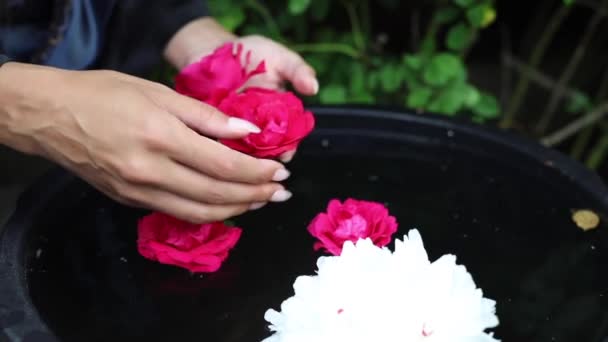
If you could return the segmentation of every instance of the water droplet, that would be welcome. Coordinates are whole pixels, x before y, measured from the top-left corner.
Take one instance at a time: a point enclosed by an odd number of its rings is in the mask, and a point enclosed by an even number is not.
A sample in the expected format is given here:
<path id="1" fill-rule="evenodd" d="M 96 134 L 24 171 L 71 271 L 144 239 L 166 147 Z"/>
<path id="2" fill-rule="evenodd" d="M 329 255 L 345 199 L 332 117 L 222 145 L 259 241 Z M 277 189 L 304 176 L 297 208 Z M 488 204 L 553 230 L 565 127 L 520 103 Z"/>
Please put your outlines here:
<path id="1" fill-rule="evenodd" d="M 120 257 L 120 261 L 125 262 L 127 262 L 127 259 L 124 257 Z"/>
<path id="2" fill-rule="evenodd" d="M 36 254 L 35 255 L 36 259 L 40 258 L 41 254 L 42 254 L 42 250 L 40 248 L 36 250 Z"/>
<path id="3" fill-rule="evenodd" d="M 449 137 L 453 137 L 455 135 L 454 131 L 450 130 L 447 131 L 447 136 Z"/>
<path id="4" fill-rule="evenodd" d="M 375 175 L 370 175 L 368 178 L 369 181 L 371 182 L 375 182 L 379 180 L 379 176 Z"/>
<path id="5" fill-rule="evenodd" d="M 328 139 L 322 139 L 321 142 L 321 146 L 326 148 L 329 147 L 330 143 Z"/>

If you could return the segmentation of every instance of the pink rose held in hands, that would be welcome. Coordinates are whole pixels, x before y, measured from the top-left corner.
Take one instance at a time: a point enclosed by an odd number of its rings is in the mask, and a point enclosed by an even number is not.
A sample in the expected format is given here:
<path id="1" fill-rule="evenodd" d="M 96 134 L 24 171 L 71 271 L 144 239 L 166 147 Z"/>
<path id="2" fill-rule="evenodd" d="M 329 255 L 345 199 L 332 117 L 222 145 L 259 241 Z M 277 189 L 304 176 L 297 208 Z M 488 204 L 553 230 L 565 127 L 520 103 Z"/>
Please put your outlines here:
<path id="1" fill-rule="evenodd" d="M 224 139 L 220 141 L 231 148 L 259 158 L 271 158 L 280 156 L 284 152 L 295 150 L 301 140 L 313 130 L 315 122 L 313 114 L 305 110 L 300 100 L 292 92 L 280 92 L 259 88 L 250 88 L 239 94 L 233 93 L 223 100 L 219 107 L 221 111 L 228 115 L 249 121 L 260 128 L 261 132 L 257 134 L 250 134 L 244 138 L 235 140 Z"/>
<path id="2" fill-rule="evenodd" d="M 370 238 L 375 245 L 381 247 L 386 246 L 391 240 L 392 236 L 397 230 L 398 225 L 395 217 L 389 215 L 387 208 L 382 204 L 374 202 L 352 199 L 348 199 L 343 203 L 336 199 L 334 199 L 329 202 L 326 213 L 320 213 L 314 218 L 308 227 L 309 233 L 319 240 L 314 245 L 315 250 L 323 249 L 334 255 L 341 255 L 343 244 L 347 241 L 351 241 L 355 243 L 360 239 Z"/>
<path id="3" fill-rule="evenodd" d="M 189 223 L 159 212 L 155 212 L 142 218 L 138 223 L 138 238 L 137 243 L 139 253 L 145 258 L 165 264 L 173 265 L 187 269 L 193 272 L 214 272 L 218 270 L 223 262 L 228 256 L 229 252 L 237 243 L 241 235 L 242 229 L 235 227 L 229 227 L 220 222 L 199 225 Z"/>
<path id="4" fill-rule="evenodd" d="M 175 89 L 178 93 L 195 98 L 208 104 L 217 107 L 223 99 L 231 93 L 235 92 L 244 85 L 247 80 L 253 76 L 265 72 L 264 62 L 259 63 L 253 70 L 248 72 L 247 69 L 249 65 L 250 55 L 250 51 L 245 54 L 244 67 L 241 63 L 243 48 L 242 44 L 227 43 L 215 50 L 212 54 L 205 57 L 199 62 L 191 64 L 181 70 L 175 78 Z"/>

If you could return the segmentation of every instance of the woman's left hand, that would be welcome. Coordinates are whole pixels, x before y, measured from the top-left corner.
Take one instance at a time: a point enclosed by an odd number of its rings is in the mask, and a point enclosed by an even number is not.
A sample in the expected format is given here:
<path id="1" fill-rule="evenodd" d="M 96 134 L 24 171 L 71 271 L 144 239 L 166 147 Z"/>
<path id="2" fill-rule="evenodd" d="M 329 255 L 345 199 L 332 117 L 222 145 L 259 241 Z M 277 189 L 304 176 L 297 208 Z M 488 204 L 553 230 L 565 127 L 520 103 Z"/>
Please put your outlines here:
<path id="1" fill-rule="evenodd" d="M 238 37 L 228 32 L 212 18 L 202 18 L 189 23 L 176 33 L 167 45 L 165 56 L 176 68 L 180 69 L 192 63 L 197 62 L 206 55 L 210 54 L 218 47 L 229 42 L 239 43 L 243 45 L 243 50 L 251 52 L 251 65 L 255 68 L 263 59 L 267 72 L 253 77 L 246 83 L 244 87 L 260 87 L 272 89 L 283 89 L 286 82 L 291 83 L 297 92 L 303 95 L 315 95 L 318 91 L 319 86 L 314 70 L 300 55 L 281 44 L 262 36 L 256 35 Z M 293 158 L 295 151 L 289 151 L 280 156 L 281 161 L 288 162 Z"/>

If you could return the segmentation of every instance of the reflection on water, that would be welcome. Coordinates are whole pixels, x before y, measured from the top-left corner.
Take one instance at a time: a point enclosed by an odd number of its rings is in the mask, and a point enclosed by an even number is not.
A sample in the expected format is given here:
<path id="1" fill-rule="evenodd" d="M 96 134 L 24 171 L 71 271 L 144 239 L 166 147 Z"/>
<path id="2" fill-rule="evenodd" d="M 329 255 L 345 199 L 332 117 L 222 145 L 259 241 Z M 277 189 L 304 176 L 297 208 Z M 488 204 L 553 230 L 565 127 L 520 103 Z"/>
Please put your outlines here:
<path id="1" fill-rule="evenodd" d="M 502 341 L 603 341 L 608 334 L 608 276 L 604 265 L 608 260 L 608 232 L 603 224 L 597 229 L 585 233 L 571 221 L 572 210 L 580 208 L 598 209 L 592 199 L 578 193 L 569 180 L 548 167 L 529 168 L 512 161 L 498 162 L 501 156 L 472 157 L 456 151 L 427 149 L 420 147 L 406 149 L 394 141 L 375 138 L 332 139 L 321 136 L 311 139 L 290 167 L 294 175 L 288 185 L 295 195 L 287 204 L 271 205 L 235 220 L 245 229 L 242 240 L 219 272 L 207 275 L 192 275 L 183 270 L 150 262 L 137 255 L 135 241 L 135 223 L 142 212 L 117 205 L 87 189 L 85 197 L 69 203 L 70 210 L 50 213 L 33 235 L 28 254 L 30 291 L 36 304 L 50 326 L 67 341 L 258 341 L 267 335 L 263 313 L 271 306 L 277 308 L 283 299 L 292 295 L 291 285 L 297 275 L 313 273 L 318 254 L 312 251 L 313 240 L 304 229 L 310 219 L 325 207 L 329 199 L 351 197 L 385 202 L 401 224 L 399 235 L 418 227 L 433 259 L 445 253 L 455 253 L 461 263 L 465 264 L 487 296 L 496 300 L 501 326 L 495 331 Z"/>

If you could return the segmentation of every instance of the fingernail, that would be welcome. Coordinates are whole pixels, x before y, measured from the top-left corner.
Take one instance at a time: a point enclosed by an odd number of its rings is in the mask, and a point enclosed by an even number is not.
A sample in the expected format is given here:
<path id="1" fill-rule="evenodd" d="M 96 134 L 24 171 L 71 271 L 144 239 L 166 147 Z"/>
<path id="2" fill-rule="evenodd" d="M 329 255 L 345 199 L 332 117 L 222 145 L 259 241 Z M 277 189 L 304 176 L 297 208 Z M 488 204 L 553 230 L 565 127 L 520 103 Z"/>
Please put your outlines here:
<path id="1" fill-rule="evenodd" d="M 242 131 L 249 133 L 260 133 L 261 129 L 252 123 L 248 121 L 241 119 L 233 117 L 232 117 L 228 119 L 228 126 L 234 130 L 244 132 Z"/>
<path id="2" fill-rule="evenodd" d="M 284 163 L 288 163 L 292 160 L 295 155 L 295 151 L 290 151 L 281 155 L 279 159 L 280 159 L 280 161 Z"/>
<path id="3" fill-rule="evenodd" d="M 315 79 L 317 78 L 313 79 L 313 93 L 316 94 L 318 93 L 319 88 L 319 84 L 317 79 Z"/>
<path id="4" fill-rule="evenodd" d="M 263 207 L 268 203 L 266 202 L 255 202 L 250 205 L 249 210 L 255 210 L 259 209 Z"/>
<path id="5" fill-rule="evenodd" d="M 292 193 L 289 191 L 285 190 L 281 189 L 283 190 L 278 190 L 271 196 L 270 201 L 273 202 L 282 202 L 286 201 L 290 198 L 292 197 Z"/>
<path id="6" fill-rule="evenodd" d="M 279 169 L 278 169 L 273 176 L 272 180 L 276 182 L 284 181 L 285 180 L 290 176 L 290 172 L 287 170 L 283 168 Z"/>

